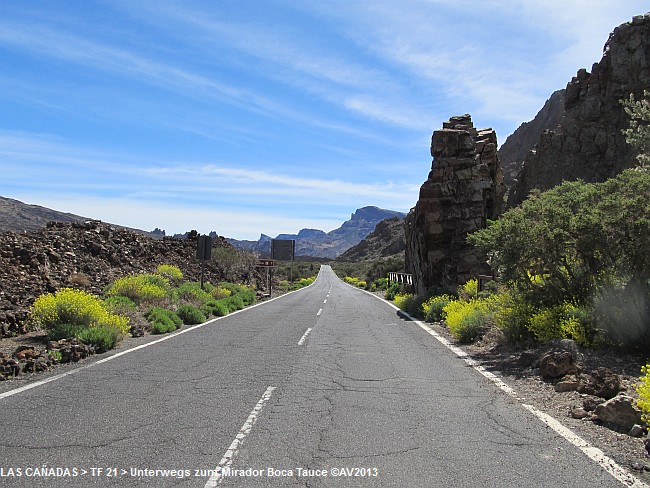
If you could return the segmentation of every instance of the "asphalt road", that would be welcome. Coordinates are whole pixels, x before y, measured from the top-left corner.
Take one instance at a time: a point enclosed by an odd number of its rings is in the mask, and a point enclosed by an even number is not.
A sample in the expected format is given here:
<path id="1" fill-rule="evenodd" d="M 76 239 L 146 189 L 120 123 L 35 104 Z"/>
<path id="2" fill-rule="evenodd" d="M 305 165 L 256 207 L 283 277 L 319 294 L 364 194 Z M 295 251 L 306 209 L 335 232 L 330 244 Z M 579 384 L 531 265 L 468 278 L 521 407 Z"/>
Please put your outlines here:
<path id="1" fill-rule="evenodd" d="M 0 486 L 113 486 L 128 487 L 284 486 L 515 487 L 618 487 L 622 485 L 449 350 L 386 303 L 341 282 L 326 265 L 311 287 L 223 318 L 108 361 L 90 363 L 44 376 L 55 380 L 0 399 Z M 4 384 L 2 392 L 14 387 Z"/>

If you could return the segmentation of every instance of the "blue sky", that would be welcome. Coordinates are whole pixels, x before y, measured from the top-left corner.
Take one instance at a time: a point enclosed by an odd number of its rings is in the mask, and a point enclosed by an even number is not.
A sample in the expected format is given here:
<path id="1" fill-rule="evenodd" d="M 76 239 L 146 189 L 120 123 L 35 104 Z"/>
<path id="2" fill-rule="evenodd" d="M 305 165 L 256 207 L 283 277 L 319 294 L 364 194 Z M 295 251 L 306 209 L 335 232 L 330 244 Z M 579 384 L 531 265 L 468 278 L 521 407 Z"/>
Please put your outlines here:
<path id="1" fill-rule="evenodd" d="M 329 231 L 339 226 L 357 208 L 370 205 L 407 212 L 417 202 L 418 190 L 430 170 L 429 138 L 450 116 L 471 113 L 476 126 L 495 128 L 500 145 L 522 122 L 532 119 L 553 91 L 564 87 L 577 70 L 600 60 L 604 44 L 614 27 L 648 10 L 647 0 L 604 1 L 514 0 L 450 1 L 426 0 L 321 0 L 86 1 L 2 0 L 0 12 L 0 195 L 144 230 L 163 228 L 169 234 L 194 229 L 241 239 L 257 239 L 261 234 L 293 233 L 305 227 Z"/>

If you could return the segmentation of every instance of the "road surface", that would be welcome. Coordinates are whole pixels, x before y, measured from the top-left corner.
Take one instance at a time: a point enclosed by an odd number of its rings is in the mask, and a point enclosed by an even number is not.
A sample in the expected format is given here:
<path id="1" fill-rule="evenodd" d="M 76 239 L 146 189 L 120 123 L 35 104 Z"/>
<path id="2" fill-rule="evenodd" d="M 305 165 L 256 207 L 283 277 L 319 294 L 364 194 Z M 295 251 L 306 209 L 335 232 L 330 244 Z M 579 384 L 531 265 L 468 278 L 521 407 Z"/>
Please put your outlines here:
<path id="1" fill-rule="evenodd" d="M 4 383 L 0 397 L 0 487 L 42 486 L 52 487 L 85 486 L 153 487 L 268 486 L 351 487 L 361 486 L 548 487 L 619 487 L 623 485 L 427 333 L 383 301 L 341 282 L 326 265 L 312 286 L 164 339 L 129 353 L 84 363 L 30 380 L 31 389 L 14 390 L 25 382 Z M 44 378 L 53 380 L 47 383 L 33 383 Z"/>

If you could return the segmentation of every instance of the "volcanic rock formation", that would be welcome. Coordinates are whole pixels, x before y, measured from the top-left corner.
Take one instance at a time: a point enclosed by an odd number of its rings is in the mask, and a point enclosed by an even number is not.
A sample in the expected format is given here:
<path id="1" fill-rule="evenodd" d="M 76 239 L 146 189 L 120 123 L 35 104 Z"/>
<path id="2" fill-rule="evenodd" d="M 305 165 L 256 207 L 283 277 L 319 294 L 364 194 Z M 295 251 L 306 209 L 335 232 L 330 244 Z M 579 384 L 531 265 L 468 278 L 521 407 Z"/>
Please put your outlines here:
<path id="1" fill-rule="evenodd" d="M 480 274 L 491 273 L 488 265 L 476 250 L 465 242 L 467 234 L 486 226 L 487 219 L 495 219 L 502 210 L 504 194 L 503 176 L 497 153 L 497 134 L 491 129 L 476 130 L 469 114 L 452 118 L 443 125 L 443 129 L 433 132 L 431 147 L 432 168 L 427 180 L 421 187 L 418 203 L 409 213 L 405 221 L 406 244 L 406 270 L 414 276 L 415 293 L 422 294 L 429 288 L 455 290 L 457 286 Z"/>
<path id="2" fill-rule="evenodd" d="M 604 48 L 604 54 L 600 62 L 594 64 L 590 73 L 582 68 L 568 84 L 565 91 L 564 114 L 557 128 L 543 132 L 534 150 L 528 154 L 508 200 L 508 206 L 514 206 L 522 202 L 533 188 L 548 189 L 565 181 L 580 179 L 590 182 L 600 182 L 617 175 L 623 170 L 636 165 L 636 153 L 626 142 L 621 130 L 628 127 L 629 118 L 620 102 L 633 94 L 638 99 L 643 97 L 644 90 L 650 90 L 650 13 L 643 16 L 637 16 L 630 22 L 621 25 L 612 32 Z"/>

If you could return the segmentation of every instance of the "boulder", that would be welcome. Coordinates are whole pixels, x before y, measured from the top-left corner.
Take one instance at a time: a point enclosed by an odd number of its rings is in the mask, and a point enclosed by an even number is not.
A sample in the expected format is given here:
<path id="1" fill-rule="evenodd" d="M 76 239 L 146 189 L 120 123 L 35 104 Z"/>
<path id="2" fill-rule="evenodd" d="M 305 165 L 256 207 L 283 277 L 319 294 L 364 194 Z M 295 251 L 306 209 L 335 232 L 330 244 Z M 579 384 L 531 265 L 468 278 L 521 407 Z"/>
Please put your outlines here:
<path id="1" fill-rule="evenodd" d="M 574 374 L 578 372 L 578 368 L 575 362 L 573 354 L 568 351 L 562 351 L 558 352 L 551 352 L 546 354 L 540 358 L 539 365 L 540 374 L 544 379 L 549 380 L 564 377 L 564 376 Z"/>
<path id="2" fill-rule="evenodd" d="M 606 399 L 610 399 L 616 396 L 622 389 L 619 375 L 604 367 L 600 367 L 595 370 L 587 374 L 581 375 L 579 384 L 577 388 L 578 392 L 599 397 Z"/>
<path id="3" fill-rule="evenodd" d="M 594 412 L 597 418 L 604 422 L 612 424 L 627 431 L 631 430 L 634 425 L 642 423 L 641 417 L 642 415 L 641 411 L 636 408 L 635 401 L 632 397 L 624 395 L 618 395 L 597 406 Z"/>

